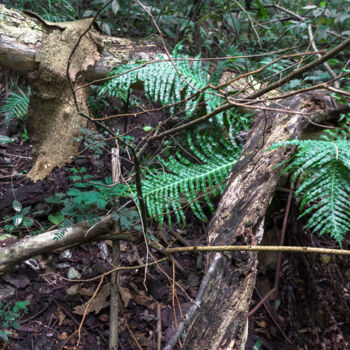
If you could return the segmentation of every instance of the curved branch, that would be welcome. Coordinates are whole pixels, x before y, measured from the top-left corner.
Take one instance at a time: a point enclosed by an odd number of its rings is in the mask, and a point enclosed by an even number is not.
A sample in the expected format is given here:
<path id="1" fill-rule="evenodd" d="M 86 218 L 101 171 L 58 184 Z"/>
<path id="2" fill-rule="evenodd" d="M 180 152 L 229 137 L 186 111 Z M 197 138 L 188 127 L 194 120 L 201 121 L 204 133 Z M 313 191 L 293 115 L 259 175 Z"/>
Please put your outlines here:
<path id="1" fill-rule="evenodd" d="M 112 220 L 112 216 L 108 215 L 95 224 L 93 226 L 86 221 L 74 225 L 66 230 L 62 239 L 56 240 L 57 236 L 62 229 L 58 229 L 40 234 L 40 235 L 28 237 L 0 249 L 0 274 L 9 270 L 18 264 L 32 257 L 55 250 L 56 249 L 69 247 L 73 245 L 79 244 L 97 239 L 99 235 L 108 232 L 108 227 Z M 120 236 L 114 236 L 114 239 L 125 239 L 135 240 L 132 235 L 121 234 Z"/>

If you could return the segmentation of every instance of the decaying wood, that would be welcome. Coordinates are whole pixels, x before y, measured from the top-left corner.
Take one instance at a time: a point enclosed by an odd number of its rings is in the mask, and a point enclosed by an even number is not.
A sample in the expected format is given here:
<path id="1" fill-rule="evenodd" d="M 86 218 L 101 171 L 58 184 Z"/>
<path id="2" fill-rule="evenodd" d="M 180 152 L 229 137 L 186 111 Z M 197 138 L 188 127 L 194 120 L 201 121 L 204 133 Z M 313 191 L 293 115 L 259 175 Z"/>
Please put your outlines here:
<path id="1" fill-rule="evenodd" d="M 22 73 L 29 73 L 29 79 L 32 90 L 27 121 L 28 131 L 33 147 L 33 158 L 34 164 L 27 176 L 34 181 L 42 180 L 51 172 L 54 167 L 60 167 L 73 160 L 79 145 L 77 138 L 81 134 L 80 127 L 86 127 L 87 121 L 78 112 L 88 115 L 87 99 L 88 95 L 88 88 L 82 88 L 76 89 L 90 79 L 97 79 L 103 77 L 114 67 L 131 59 L 155 59 L 159 50 L 153 45 L 133 42 L 129 39 L 121 39 L 104 36 L 95 28 L 91 28 L 87 34 L 81 37 L 91 25 L 92 19 L 61 23 L 53 23 L 42 20 L 38 16 L 7 9 L 0 4 L 0 51 L 1 65 Z M 67 77 L 67 64 L 70 59 L 69 81 Z M 71 89 L 71 83 L 76 92 L 75 102 Z M 79 112 L 76 107 L 76 101 L 79 107 Z M 74 49 L 74 55 L 70 57 Z"/>
<path id="2" fill-rule="evenodd" d="M 214 217 L 210 223 L 208 236 L 209 244 L 214 245 L 236 245 L 247 244 L 258 245 L 261 241 L 264 229 L 264 217 L 271 201 L 281 171 L 276 166 L 286 158 L 284 148 L 272 151 L 266 151 L 273 143 L 300 137 L 308 122 L 305 116 L 268 112 L 259 113 L 250 130 L 243 153 L 231 172 L 229 180 Z M 210 263 L 215 264 L 215 272 L 210 273 L 210 281 L 201 302 L 199 310 L 195 315 L 188 330 L 185 342 L 184 349 L 197 350 L 201 349 L 214 350 L 244 349 L 245 343 L 244 337 L 247 325 L 247 317 L 250 303 L 255 284 L 257 261 L 257 253 L 239 252 L 233 252 L 232 254 L 210 253 L 209 258 Z M 283 107 L 296 111 L 309 111 L 311 105 L 315 111 L 320 107 L 325 108 L 325 103 L 320 100 L 316 93 L 296 96 L 283 101 Z"/>
<path id="3" fill-rule="evenodd" d="M 63 30 L 61 23 L 53 23 L 44 21 L 35 16 L 12 9 L 7 9 L 4 5 L 0 4 L 0 58 L 1 66 L 25 75 L 37 69 L 39 64 L 36 60 L 36 55 L 41 48 L 44 40 L 53 30 Z M 89 68 L 85 76 L 86 80 L 90 81 L 103 78 L 108 74 L 111 69 L 132 59 L 143 60 L 150 61 L 156 59 L 158 54 L 162 54 L 162 52 L 155 44 L 145 40 L 134 40 L 126 38 L 118 38 L 100 34 L 99 32 L 98 38 L 103 45 L 100 49 L 101 59 Z"/>
<path id="4" fill-rule="evenodd" d="M 71 80 L 67 80 L 67 65 L 71 54 L 79 38 L 91 25 L 92 19 L 73 22 L 68 22 L 64 27 L 52 30 L 43 41 L 42 46 L 36 55 L 35 59 L 38 64 L 38 69 L 29 74 L 31 89 L 31 94 L 28 112 L 27 128 L 33 147 L 32 156 L 35 163 L 27 176 L 34 181 L 44 179 L 56 166 L 60 167 L 72 160 L 78 149 L 79 144 L 76 140 L 81 133 L 80 128 L 87 126 L 87 119 L 79 115 L 74 100 L 70 84 L 75 88 L 86 82 L 83 75 L 87 68 L 100 60 L 99 50 L 102 42 L 97 38 L 96 32 L 92 31 L 83 37 L 72 58 L 69 74 Z M 82 88 L 76 91 L 76 100 L 79 106 L 79 110 L 88 116 L 89 110 L 87 104 L 89 93 L 88 88 Z"/>

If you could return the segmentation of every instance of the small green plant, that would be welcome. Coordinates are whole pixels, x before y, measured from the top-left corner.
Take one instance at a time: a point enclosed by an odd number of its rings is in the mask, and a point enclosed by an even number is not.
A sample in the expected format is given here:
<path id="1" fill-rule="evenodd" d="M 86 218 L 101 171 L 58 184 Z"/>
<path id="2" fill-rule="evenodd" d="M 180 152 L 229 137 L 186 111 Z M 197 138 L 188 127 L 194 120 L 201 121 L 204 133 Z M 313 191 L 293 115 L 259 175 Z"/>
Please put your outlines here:
<path id="1" fill-rule="evenodd" d="M 26 229 L 32 226 L 33 226 L 34 223 L 32 218 L 28 216 L 29 212 L 30 214 L 31 206 L 25 207 L 23 208 L 21 203 L 17 200 L 13 200 L 13 208 L 16 213 L 14 216 L 6 218 L 5 219 L 4 221 L 8 223 L 4 225 L 4 227 L 5 231 L 12 232 L 17 229 Z"/>
<path id="2" fill-rule="evenodd" d="M 113 184 L 111 178 L 107 177 L 103 181 L 97 180 L 92 180 L 92 175 L 86 173 L 87 169 L 83 167 L 79 169 L 73 168 L 69 169 L 74 173 L 70 177 L 73 183 L 70 189 L 65 193 L 58 193 L 51 197 L 46 198 L 45 201 L 52 204 L 57 204 L 63 206 L 62 210 L 48 216 L 48 220 L 59 227 L 56 237 L 56 239 L 61 239 L 68 228 L 75 223 L 86 220 L 92 224 L 96 223 L 101 213 L 107 211 L 107 209 L 112 210 L 113 218 L 120 221 L 123 230 L 132 229 L 140 230 L 138 212 L 133 209 L 122 208 L 120 210 L 114 206 L 116 197 L 123 198 L 128 197 L 129 193 L 126 185 L 122 184 Z"/>
<path id="3" fill-rule="evenodd" d="M 22 313 L 27 313 L 28 309 L 27 307 L 30 303 L 30 301 L 18 301 L 14 304 L 12 309 L 10 304 L 3 304 L 0 300 L 0 336 L 5 342 L 9 342 L 8 335 L 12 334 L 11 329 L 18 329 L 20 325 L 19 320 Z"/>
<path id="4" fill-rule="evenodd" d="M 29 86 L 27 92 L 19 88 L 17 91 L 13 91 L 5 100 L 0 109 L 0 112 L 5 115 L 5 123 L 7 128 L 11 120 L 16 120 L 20 123 L 22 130 L 22 137 L 23 141 L 27 141 L 29 139 L 27 130 L 25 126 L 25 121 L 28 115 L 28 109 L 31 91 Z"/>
<path id="5" fill-rule="evenodd" d="M 79 127 L 79 129 L 82 135 L 76 138 L 77 142 L 83 141 L 84 147 L 89 149 L 93 151 L 95 159 L 99 159 L 105 150 L 107 143 L 105 140 L 105 136 L 103 134 L 96 132 L 98 131 L 88 129 L 86 128 Z"/>
<path id="6" fill-rule="evenodd" d="M 114 212 L 113 213 L 113 219 L 120 222 L 121 228 L 123 230 L 128 230 L 133 229 L 139 231 L 141 230 L 141 225 L 139 224 L 140 220 L 139 214 L 137 210 L 128 208 L 121 208 L 121 209 Z"/>
<path id="7" fill-rule="evenodd" d="M 11 138 L 4 135 L 0 135 L 0 144 L 12 143 L 14 140 Z"/>

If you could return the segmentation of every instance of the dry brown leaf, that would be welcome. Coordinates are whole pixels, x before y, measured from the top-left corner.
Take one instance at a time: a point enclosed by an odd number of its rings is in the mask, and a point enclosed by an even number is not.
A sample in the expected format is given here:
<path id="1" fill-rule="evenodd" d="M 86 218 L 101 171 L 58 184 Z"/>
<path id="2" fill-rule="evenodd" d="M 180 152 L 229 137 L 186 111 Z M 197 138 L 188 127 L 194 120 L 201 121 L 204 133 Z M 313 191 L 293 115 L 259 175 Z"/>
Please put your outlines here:
<path id="1" fill-rule="evenodd" d="M 58 325 L 61 326 L 66 318 L 66 316 L 60 309 L 58 312 L 59 321 Z"/>
<path id="2" fill-rule="evenodd" d="M 70 296 L 76 295 L 78 293 L 79 287 L 82 285 L 79 283 L 77 283 L 70 286 L 70 287 L 66 289 L 66 294 Z"/>
<path id="3" fill-rule="evenodd" d="M 108 322 L 109 318 L 110 317 L 106 314 L 102 314 L 102 315 L 98 317 L 99 320 L 103 322 Z"/>
<path id="4" fill-rule="evenodd" d="M 123 301 L 124 307 L 127 307 L 129 303 L 130 299 L 132 299 L 132 295 L 129 289 L 128 288 L 120 287 L 119 288 L 119 289 L 122 301 Z"/>
<path id="5" fill-rule="evenodd" d="M 267 323 L 264 321 L 255 321 L 258 326 L 264 328 L 268 327 L 267 326 Z"/>
<path id="6" fill-rule="evenodd" d="M 92 296 L 94 294 L 94 290 L 90 288 L 82 288 L 79 290 L 79 294 L 86 296 Z"/>
<path id="7" fill-rule="evenodd" d="M 134 299 L 137 304 L 142 305 L 153 310 L 157 309 L 156 308 L 156 304 L 155 306 L 154 300 L 152 296 L 142 295 L 137 295 L 133 297 L 135 298 Z"/>
<path id="8" fill-rule="evenodd" d="M 88 308 L 87 313 L 95 312 L 95 314 L 98 314 L 103 308 L 108 307 L 110 303 L 106 300 L 108 297 L 110 293 L 110 285 L 106 283 L 91 302 Z M 83 304 L 75 307 L 73 312 L 76 314 L 83 315 L 87 306 L 87 302 Z"/>
<path id="9" fill-rule="evenodd" d="M 57 337 L 61 340 L 65 340 L 67 338 L 67 334 L 68 333 L 64 332 Z"/>

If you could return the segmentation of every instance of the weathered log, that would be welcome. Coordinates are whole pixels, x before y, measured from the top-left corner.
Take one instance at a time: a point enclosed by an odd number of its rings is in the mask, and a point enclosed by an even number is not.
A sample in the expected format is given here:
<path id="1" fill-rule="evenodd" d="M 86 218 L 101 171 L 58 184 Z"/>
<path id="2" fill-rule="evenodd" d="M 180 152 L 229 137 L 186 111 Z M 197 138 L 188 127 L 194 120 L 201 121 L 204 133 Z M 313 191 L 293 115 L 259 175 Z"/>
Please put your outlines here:
<path id="1" fill-rule="evenodd" d="M 274 143 L 290 139 L 299 138 L 308 123 L 310 116 L 285 114 L 273 112 L 262 112 L 256 118 L 249 132 L 247 141 L 239 161 L 235 164 L 215 214 L 209 225 L 209 245 L 243 245 L 247 244 L 258 245 L 261 241 L 264 230 L 264 217 L 271 201 L 276 187 L 280 172 L 277 165 L 287 158 L 284 148 L 272 151 L 266 150 Z M 199 349 L 216 350 L 244 349 L 247 318 L 250 303 L 255 284 L 257 263 L 257 253 L 235 252 L 231 254 L 213 253 L 209 255 L 209 262 L 216 266 L 215 271 L 210 274 L 210 281 L 199 308 L 191 323 L 185 340 L 184 349 L 199 350 Z M 311 104 L 316 112 L 321 107 L 331 109 L 331 103 L 327 107 L 323 100 L 318 98 L 317 93 L 298 95 L 284 100 L 282 104 L 284 108 L 296 111 L 308 111 Z M 270 107 L 281 108 L 281 104 Z"/>
<path id="2" fill-rule="evenodd" d="M 39 64 L 36 60 L 36 55 L 42 47 L 43 42 L 52 31 L 56 29 L 64 30 L 64 26 L 60 23 L 55 23 L 44 21 L 34 14 L 25 13 L 12 9 L 8 9 L 3 5 L 0 4 L 0 61 L 1 66 L 25 75 L 37 69 Z M 89 81 L 104 78 L 111 69 L 132 59 L 137 59 L 150 61 L 156 59 L 158 54 L 162 54 L 162 52 L 155 44 L 145 40 L 134 40 L 127 38 L 119 38 L 98 34 L 102 43 L 101 52 L 101 59 L 88 69 L 85 78 Z"/>
<path id="3" fill-rule="evenodd" d="M 11 270 L 15 265 L 19 264 L 28 259 L 61 248 L 65 249 L 70 247 L 95 240 L 104 239 L 108 238 L 105 234 L 110 232 L 112 225 L 111 215 L 103 217 L 102 219 L 93 225 L 86 221 L 73 225 L 62 232 L 62 229 L 58 229 L 50 231 L 34 236 L 30 236 L 16 242 L 0 248 L 0 274 Z M 136 242 L 140 241 L 140 235 L 134 236 L 136 235 L 121 233 L 117 235 L 113 235 L 113 239 Z M 60 235 L 60 239 L 56 238 Z"/>
<path id="4" fill-rule="evenodd" d="M 81 132 L 79 128 L 87 126 L 87 119 L 82 116 L 81 111 L 85 116 L 89 115 L 87 104 L 88 88 L 79 88 L 91 79 L 103 78 L 114 67 L 131 59 L 140 59 L 153 60 L 160 51 L 156 46 L 142 42 L 135 42 L 129 39 L 112 38 L 101 34 L 97 28 L 91 26 L 92 19 L 61 23 L 53 23 L 42 20 L 39 16 L 6 9 L 4 5 L 0 5 L 0 50 L 1 66 L 28 74 L 32 92 L 28 112 L 27 128 L 33 147 L 33 160 L 34 164 L 27 176 L 34 181 L 43 179 L 51 172 L 54 167 L 60 167 L 67 163 L 71 162 L 79 146 L 77 139 Z M 67 67 L 69 67 L 69 81 L 67 75 Z M 75 97 L 71 90 L 75 89 Z"/>

